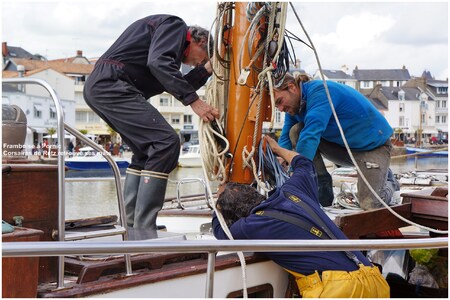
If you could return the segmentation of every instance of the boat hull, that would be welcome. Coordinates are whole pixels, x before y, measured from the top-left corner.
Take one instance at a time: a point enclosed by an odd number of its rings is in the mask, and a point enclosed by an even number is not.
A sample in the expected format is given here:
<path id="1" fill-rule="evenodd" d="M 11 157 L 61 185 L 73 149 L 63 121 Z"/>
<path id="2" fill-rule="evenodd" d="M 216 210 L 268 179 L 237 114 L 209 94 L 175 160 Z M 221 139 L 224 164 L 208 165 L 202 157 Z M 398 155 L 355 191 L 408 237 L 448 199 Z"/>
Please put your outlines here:
<path id="1" fill-rule="evenodd" d="M 111 167 L 109 163 L 105 160 L 106 161 L 67 161 L 66 159 L 65 164 L 70 170 L 92 170 L 107 169 L 111 169 Z M 116 160 L 117 166 L 118 164 L 119 169 L 125 169 L 129 166 L 129 162 L 125 160 Z"/>
<path id="2" fill-rule="evenodd" d="M 427 149 L 410 147 L 406 147 L 406 153 L 409 154 L 420 154 L 420 156 L 441 156 L 448 157 L 448 151 L 443 151 L 429 152 L 433 150 L 431 149 Z"/>

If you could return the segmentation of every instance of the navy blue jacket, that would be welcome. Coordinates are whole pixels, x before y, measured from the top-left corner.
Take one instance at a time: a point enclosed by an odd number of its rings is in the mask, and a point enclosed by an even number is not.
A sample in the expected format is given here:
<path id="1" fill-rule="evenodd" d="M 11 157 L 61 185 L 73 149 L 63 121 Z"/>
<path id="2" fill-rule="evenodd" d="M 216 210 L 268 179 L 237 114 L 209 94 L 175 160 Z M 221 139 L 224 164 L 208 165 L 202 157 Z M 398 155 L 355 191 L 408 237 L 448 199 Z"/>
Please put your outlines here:
<path id="1" fill-rule="evenodd" d="M 285 196 L 286 192 L 296 196 L 308 204 L 325 223 L 338 239 L 348 239 L 345 235 L 321 209 L 318 202 L 316 174 L 312 162 L 308 159 L 301 155 L 297 155 L 291 162 L 294 172 L 290 178 L 281 188 L 276 190 L 269 198 L 253 209 L 248 217 L 240 219 L 231 226 L 230 230 L 234 239 L 306 239 L 315 240 L 320 238 L 293 224 L 266 216 L 254 214 L 262 210 L 272 210 L 284 213 L 308 221 L 318 227 L 320 226 L 297 204 Z M 358 269 L 357 265 L 346 256 L 345 252 L 266 252 L 266 256 L 284 268 L 306 275 L 311 274 L 315 271 L 336 270 L 353 271 Z M 227 239 L 226 235 L 220 225 L 215 214 L 212 222 L 215 238 L 220 239 Z M 370 262 L 358 251 L 353 251 L 364 265 L 371 266 Z"/>

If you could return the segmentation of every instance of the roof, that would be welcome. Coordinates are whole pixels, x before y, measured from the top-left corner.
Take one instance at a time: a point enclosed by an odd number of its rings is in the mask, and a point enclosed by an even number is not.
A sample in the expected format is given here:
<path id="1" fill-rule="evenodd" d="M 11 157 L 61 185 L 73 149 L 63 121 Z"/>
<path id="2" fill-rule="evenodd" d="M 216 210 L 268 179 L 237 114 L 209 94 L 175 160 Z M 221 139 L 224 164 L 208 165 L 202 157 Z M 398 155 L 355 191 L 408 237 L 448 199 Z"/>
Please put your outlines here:
<path id="1" fill-rule="evenodd" d="M 430 71 L 425 70 L 422 74 L 422 76 L 420 77 L 426 78 L 428 80 L 433 79 L 433 78 Z"/>
<path id="2" fill-rule="evenodd" d="M 323 70 L 323 75 L 330 79 L 352 79 L 354 78 L 350 75 L 341 70 Z"/>
<path id="3" fill-rule="evenodd" d="M 7 45 L 8 51 L 8 53 L 6 57 L 13 58 L 24 58 L 29 59 L 40 60 L 40 57 L 32 54 L 20 47 L 8 46 Z"/>
<path id="4" fill-rule="evenodd" d="M 408 69 L 381 69 L 367 70 L 355 69 L 353 72 L 354 77 L 359 81 L 385 81 L 392 80 L 405 81 L 411 79 Z"/>
<path id="5" fill-rule="evenodd" d="M 16 71 L 4 71 L 6 70 L 2 71 L 2 78 L 13 78 L 18 76 L 18 72 Z"/>
<path id="6" fill-rule="evenodd" d="M 378 98 L 368 98 L 369 101 L 375 106 L 377 110 L 389 110 L 387 109 L 389 108 L 384 105 L 382 100 Z"/>
<path id="7" fill-rule="evenodd" d="M 438 80 L 427 80 L 427 85 L 434 87 L 448 87 L 448 81 Z"/>
<path id="8" fill-rule="evenodd" d="M 418 88 L 406 87 L 382 87 L 381 89 L 380 87 L 380 92 L 385 96 L 387 100 L 399 100 L 398 95 L 400 91 L 401 90 L 405 92 L 405 101 L 416 101 L 420 100 L 420 96 L 421 92 Z"/>
<path id="9" fill-rule="evenodd" d="M 61 73 L 68 74 L 77 74 L 88 75 L 93 71 L 94 65 L 90 64 L 77 64 L 60 60 L 41 61 L 26 59 L 12 59 L 16 65 L 24 65 L 26 72 L 47 67 L 49 67 Z"/>

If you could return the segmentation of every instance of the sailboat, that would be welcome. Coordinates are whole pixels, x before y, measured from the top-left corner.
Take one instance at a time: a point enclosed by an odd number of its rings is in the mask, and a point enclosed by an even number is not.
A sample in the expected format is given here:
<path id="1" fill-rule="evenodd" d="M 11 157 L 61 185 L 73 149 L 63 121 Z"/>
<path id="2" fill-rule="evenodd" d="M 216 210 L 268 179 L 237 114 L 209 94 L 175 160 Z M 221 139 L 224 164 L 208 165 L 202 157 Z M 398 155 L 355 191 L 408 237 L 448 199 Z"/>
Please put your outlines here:
<path id="1" fill-rule="evenodd" d="M 160 216 L 165 223 L 172 219 L 186 229 L 188 223 L 198 229 L 194 235 L 164 231 L 162 226 L 158 232 L 158 240 L 128 241 L 119 168 L 111 157 L 104 155 L 114 171 L 120 215 L 93 219 L 65 220 L 64 155 L 58 155 L 58 166 L 12 163 L 7 161 L 3 166 L 3 217 L 16 223 L 16 231 L 3 235 L 3 297 L 120 297 L 124 298 L 145 297 L 163 298 L 244 297 L 282 298 L 295 296 L 295 286 L 282 268 L 257 253 L 269 250 L 300 251 L 307 249 L 330 250 L 339 246 L 350 250 L 363 249 L 404 249 L 408 247 L 447 247 L 448 239 L 444 238 L 395 241 L 327 241 L 314 245 L 307 241 L 282 241 L 278 240 L 256 241 L 216 241 L 211 233 L 210 221 L 212 215 L 213 199 L 211 191 L 206 192 L 202 203 L 189 208 L 186 202 L 193 199 L 176 199 L 175 208 L 161 211 Z M 215 180 L 248 183 L 254 180 L 254 149 L 261 139 L 262 123 L 272 121 L 271 108 L 275 107 L 259 78 L 270 78 L 282 47 L 282 40 L 274 37 L 283 36 L 288 2 L 271 2 L 262 6 L 240 2 L 225 2 L 217 4 L 216 57 L 214 67 L 217 73 L 211 82 L 211 100 L 221 98 L 223 124 L 201 124 L 201 131 L 206 134 L 201 137 L 202 153 L 213 153 L 212 157 L 204 162 L 206 173 Z M 73 128 L 64 123 L 61 104 L 56 94 L 49 84 L 42 80 L 29 78 L 4 79 L 2 83 L 27 84 L 39 84 L 48 90 L 55 103 L 58 117 L 58 135 L 63 136 L 65 130 L 99 152 L 105 152 Z M 381 214 L 389 221 L 372 228 L 357 226 L 361 231 L 355 234 L 355 228 L 343 225 L 360 220 L 361 216 L 341 218 L 342 228 L 356 237 L 377 230 L 385 230 L 399 227 L 400 223 L 391 220 L 384 210 L 364 215 L 365 220 Z M 266 37 L 272 38 L 279 50 L 269 57 L 263 45 Z M 411 211 L 411 204 L 396 208 L 413 218 L 416 213 Z M 438 228 L 447 227 L 444 215 L 435 221 Z M 267 26 L 268 17 L 271 21 L 271 27 Z M 254 21 L 248 22 L 249 14 Z M 244 251 L 241 256 L 234 254 Z"/>

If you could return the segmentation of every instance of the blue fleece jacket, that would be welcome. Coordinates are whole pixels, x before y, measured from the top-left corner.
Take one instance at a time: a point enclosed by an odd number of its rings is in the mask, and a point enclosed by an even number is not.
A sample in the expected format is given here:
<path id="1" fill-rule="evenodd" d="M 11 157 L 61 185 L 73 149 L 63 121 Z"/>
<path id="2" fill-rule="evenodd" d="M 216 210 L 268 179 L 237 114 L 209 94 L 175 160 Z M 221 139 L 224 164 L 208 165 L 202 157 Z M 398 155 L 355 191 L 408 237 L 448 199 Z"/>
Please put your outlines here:
<path id="1" fill-rule="evenodd" d="M 392 134 L 393 130 L 381 113 L 376 109 L 366 97 L 354 89 L 348 86 L 334 82 L 327 81 L 327 85 L 339 120 L 350 148 L 355 151 L 365 151 L 372 150 L 384 144 Z M 284 148 L 291 150 L 293 149 L 289 136 L 289 131 L 293 126 L 299 122 L 304 122 L 305 126 L 301 132 L 295 150 L 312 160 L 318 148 L 321 138 L 339 145 L 344 146 L 342 139 L 325 92 L 323 81 L 318 80 L 302 83 L 302 99 L 306 104 L 299 114 L 292 116 L 285 113 L 285 121 L 279 141 L 279 145 Z"/>
<path id="2" fill-rule="evenodd" d="M 311 161 L 301 155 L 297 155 L 291 162 L 294 172 L 287 182 L 266 200 L 252 210 L 249 216 L 236 221 L 230 228 L 234 239 L 301 239 L 316 240 L 320 238 L 293 224 L 266 216 L 255 214 L 259 211 L 268 210 L 277 211 L 307 221 L 320 229 L 319 224 L 299 205 L 287 197 L 288 193 L 295 195 L 311 207 L 338 239 L 347 239 L 344 234 L 321 209 L 318 202 L 317 181 L 315 171 Z M 353 271 L 358 269 L 355 263 L 348 258 L 344 252 L 266 252 L 266 256 L 278 264 L 287 269 L 306 275 L 314 273 L 314 271 L 337 270 Z M 212 222 L 215 238 L 220 239 L 228 239 L 221 226 L 215 214 Z M 358 251 L 353 251 L 364 265 L 371 265 L 369 261 Z"/>

